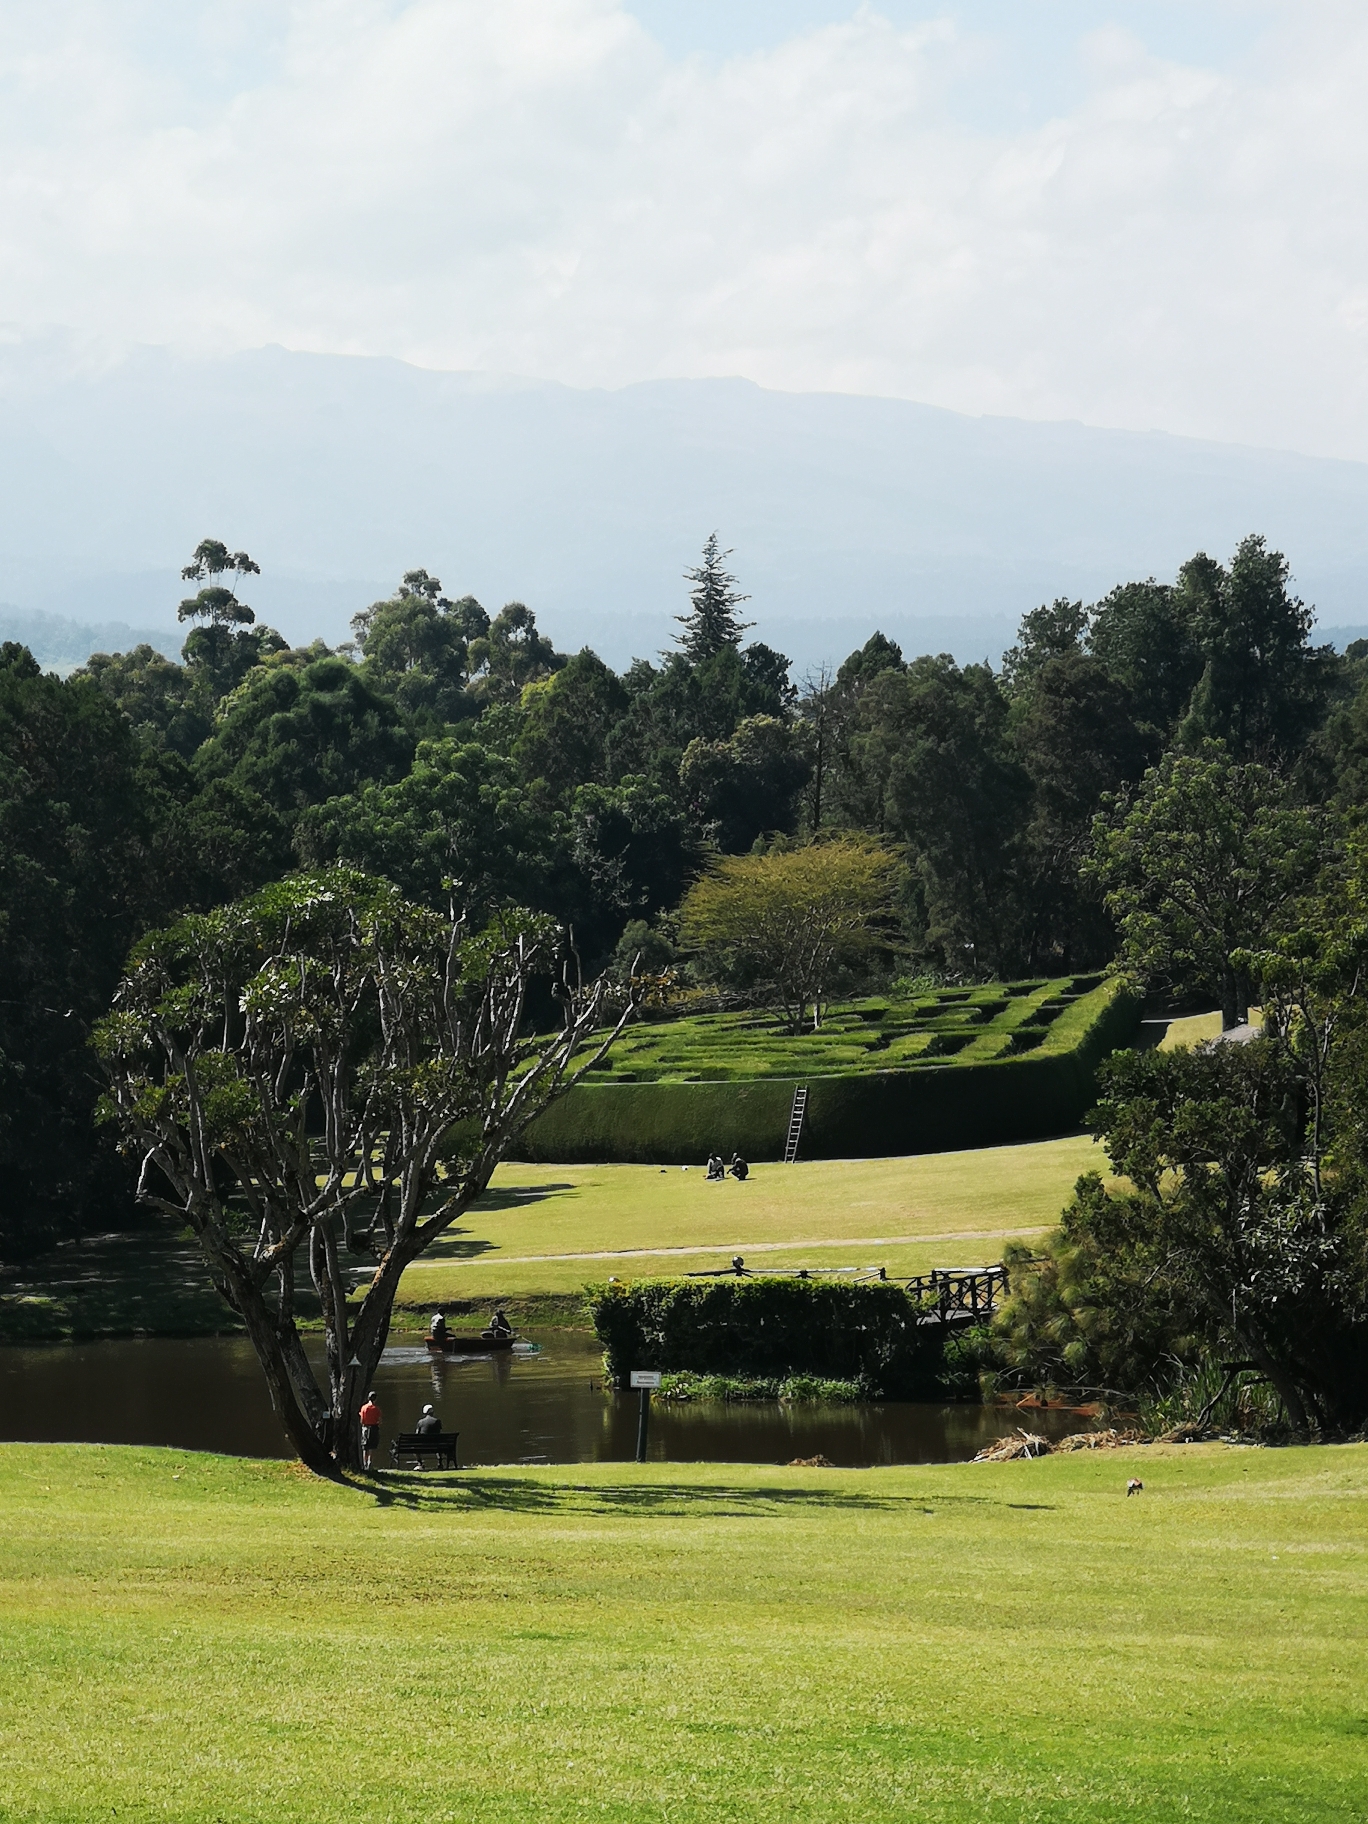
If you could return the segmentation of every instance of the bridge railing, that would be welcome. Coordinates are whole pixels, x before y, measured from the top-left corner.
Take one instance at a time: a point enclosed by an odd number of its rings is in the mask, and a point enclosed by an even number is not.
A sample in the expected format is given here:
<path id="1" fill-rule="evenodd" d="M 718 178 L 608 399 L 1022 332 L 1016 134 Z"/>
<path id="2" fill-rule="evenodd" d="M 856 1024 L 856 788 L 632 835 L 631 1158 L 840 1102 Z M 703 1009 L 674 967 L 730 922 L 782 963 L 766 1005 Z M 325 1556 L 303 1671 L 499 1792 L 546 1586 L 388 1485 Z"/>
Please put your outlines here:
<path id="1" fill-rule="evenodd" d="M 1006 1268 L 997 1265 L 956 1268 L 939 1268 L 904 1281 L 908 1296 L 920 1307 L 922 1323 L 966 1323 L 988 1320 L 994 1313 L 1009 1289 Z M 748 1267 L 742 1256 L 736 1256 L 729 1267 L 689 1271 L 685 1278 L 792 1277 L 804 1280 L 839 1276 L 858 1281 L 895 1281 L 884 1266 L 785 1267 Z"/>
<path id="2" fill-rule="evenodd" d="M 933 1269 L 928 1274 L 915 1276 L 906 1282 L 907 1295 L 922 1306 L 923 1320 L 943 1323 L 980 1321 L 990 1318 L 1009 1289 L 1006 1268 L 999 1266 Z"/>

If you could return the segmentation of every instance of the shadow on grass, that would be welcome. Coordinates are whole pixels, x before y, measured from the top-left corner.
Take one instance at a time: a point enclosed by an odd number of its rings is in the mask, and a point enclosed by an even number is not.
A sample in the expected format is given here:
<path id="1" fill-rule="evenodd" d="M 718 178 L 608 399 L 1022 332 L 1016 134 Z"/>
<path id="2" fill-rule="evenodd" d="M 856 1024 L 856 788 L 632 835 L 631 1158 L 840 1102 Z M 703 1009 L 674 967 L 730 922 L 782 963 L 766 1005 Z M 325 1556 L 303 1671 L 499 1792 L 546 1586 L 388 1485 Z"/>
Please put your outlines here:
<path id="1" fill-rule="evenodd" d="M 471 1207 L 480 1211 L 491 1210 L 497 1211 L 515 1209 L 537 1204 L 557 1194 L 575 1191 L 581 1187 L 568 1180 L 525 1186 L 503 1186 L 487 1190 Z"/>
<path id="2" fill-rule="evenodd" d="M 758 1486 L 666 1484 L 611 1486 L 568 1484 L 554 1485 L 479 1472 L 433 1473 L 388 1471 L 381 1478 L 343 1477 L 343 1485 L 372 1499 L 380 1507 L 405 1507 L 416 1511 L 460 1513 L 501 1511 L 509 1513 L 611 1515 L 650 1517 L 764 1518 L 767 1514 L 807 1507 L 823 1512 L 897 1512 L 931 1514 L 943 1507 L 1001 1505 L 989 1496 L 935 1494 L 929 1508 L 926 1494 L 878 1494 L 848 1489 L 776 1484 Z"/>
<path id="3" fill-rule="evenodd" d="M 540 1185 L 499 1187 L 485 1192 L 471 1208 L 471 1213 L 479 1215 L 533 1207 L 556 1195 L 577 1190 L 578 1186 L 568 1181 L 555 1181 Z M 455 1228 L 448 1231 L 424 1253 L 420 1262 L 444 1261 L 467 1261 L 497 1250 L 498 1244 L 474 1236 L 469 1229 Z"/>
<path id="4" fill-rule="evenodd" d="M 240 1321 L 214 1290 L 198 1248 L 168 1225 L 148 1225 L 138 1230 L 89 1237 L 68 1244 L 27 1264 L 0 1290 L 0 1342 L 17 1343 L 142 1334 L 173 1336 L 220 1335 L 241 1332 Z"/>
<path id="5" fill-rule="evenodd" d="M 469 1235 L 468 1231 L 454 1230 L 441 1237 L 420 1255 L 414 1264 L 421 1265 L 437 1261 L 458 1261 L 474 1259 L 491 1252 L 498 1251 L 498 1244 Z"/>

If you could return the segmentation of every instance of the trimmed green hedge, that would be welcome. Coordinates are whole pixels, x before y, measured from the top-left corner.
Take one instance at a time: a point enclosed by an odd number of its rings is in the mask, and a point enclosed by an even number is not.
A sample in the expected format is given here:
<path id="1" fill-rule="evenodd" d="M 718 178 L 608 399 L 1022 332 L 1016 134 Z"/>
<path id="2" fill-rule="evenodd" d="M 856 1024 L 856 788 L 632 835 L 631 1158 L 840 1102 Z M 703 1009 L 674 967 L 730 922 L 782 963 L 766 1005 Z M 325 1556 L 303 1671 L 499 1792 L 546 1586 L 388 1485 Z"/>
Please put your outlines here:
<path id="1" fill-rule="evenodd" d="M 780 1278 L 746 1278 L 705 1281 L 644 1281 L 601 1289 L 588 1305 L 605 1352 L 605 1373 L 617 1387 L 626 1387 L 633 1368 L 782 1382 L 797 1376 L 856 1383 L 872 1398 L 934 1397 L 940 1390 L 943 1336 L 940 1325 L 919 1325 L 917 1308 L 902 1287 L 889 1283 L 856 1284 Z"/>
<path id="2" fill-rule="evenodd" d="M 690 1403 L 695 1400 L 740 1403 L 756 1401 L 778 1401 L 788 1404 L 828 1403 L 855 1404 L 867 1398 L 867 1391 L 860 1381 L 836 1380 L 810 1375 L 792 1375 L 785 1378 L 699 1374 L 691 1370 L 664 1372 L 656 1398 L 672 1403 Z"/>
<path id="3" fill-rule="evenodd" d="M 581 1084 L 556 1102 L 529 1129 L 511 1157 L 530 1162 L 695 1164 L 714 1150 L 758 1161 L 782 1158 L 795 1086 L 806 1079 L 809 1092 L 800 1156 L 806 1158 L 868 1157 L 963 1149 L 1046 1137 L 1074 1129 L 1094 1100 L 1097 1063 L 1132 1038 L 1139 1023 L 1140 1001 L 1118 982 L 1109 980 L 1059 1013 L 1031 1050 L 992 1061 L 927 1065 L 888 1071 L 865 1069 L 845 1075 L 712 1083 Z"/>

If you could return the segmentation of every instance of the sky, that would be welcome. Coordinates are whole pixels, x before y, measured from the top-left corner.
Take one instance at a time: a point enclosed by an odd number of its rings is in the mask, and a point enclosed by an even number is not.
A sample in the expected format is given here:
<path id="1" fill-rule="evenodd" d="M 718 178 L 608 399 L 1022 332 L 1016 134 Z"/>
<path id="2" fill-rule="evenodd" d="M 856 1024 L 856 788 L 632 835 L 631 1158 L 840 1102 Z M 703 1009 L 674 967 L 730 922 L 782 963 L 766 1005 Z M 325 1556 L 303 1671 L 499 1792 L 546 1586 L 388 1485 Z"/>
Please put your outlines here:
<path id="1" fill-rule="evenodd" d="M 431 0 L 7 0 L 0 12 L 0 334 L 19 341 L 61 325 L 95 365 L 131 342 L 216 353 L 270 344 L 611 388 L 658 377 L 743 376 L 771 389 L 885 394 L 978 414 L 1064 419 L 1368 460 L 1368 8 L 1341 0 L 990 0 L 938 7 L 912 0 Z"/>

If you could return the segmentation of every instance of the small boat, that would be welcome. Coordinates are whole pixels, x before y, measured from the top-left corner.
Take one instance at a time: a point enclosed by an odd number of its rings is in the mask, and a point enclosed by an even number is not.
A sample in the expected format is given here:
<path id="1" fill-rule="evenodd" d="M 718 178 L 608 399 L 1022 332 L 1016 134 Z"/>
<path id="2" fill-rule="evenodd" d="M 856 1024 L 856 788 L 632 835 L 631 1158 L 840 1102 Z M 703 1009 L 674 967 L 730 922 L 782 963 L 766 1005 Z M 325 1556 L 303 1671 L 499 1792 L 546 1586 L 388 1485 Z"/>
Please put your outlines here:
<path id="1" fill-rule="evenodd" d="M 429 1335 L 426 1340 L 429 1352 L 450 1355 L 468 1355 L 506 1351 L 512 1348 L 516 1339 L 514 1335 L 470 1334 L 458 1334 L 449 1332 L 441 1340 Z"/>

